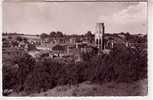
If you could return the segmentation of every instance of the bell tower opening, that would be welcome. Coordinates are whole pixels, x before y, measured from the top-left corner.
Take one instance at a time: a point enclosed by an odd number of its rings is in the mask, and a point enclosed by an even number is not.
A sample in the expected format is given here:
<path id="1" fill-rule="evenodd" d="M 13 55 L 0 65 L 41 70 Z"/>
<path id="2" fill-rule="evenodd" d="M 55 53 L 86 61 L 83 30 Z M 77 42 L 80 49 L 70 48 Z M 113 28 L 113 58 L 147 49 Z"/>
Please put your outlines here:
<path id="1" fill-rule="evenodd" d="M 100 49 L 98 50 L 103 50 L 104 48 L 104 35 L 105 31 L 104 33 L 105 29 L 104 23 L 97 23 L 95 28 L 96 30 L 94 31 L 96 31 L 95 36 L 95 40 L 96 46 Z"/>

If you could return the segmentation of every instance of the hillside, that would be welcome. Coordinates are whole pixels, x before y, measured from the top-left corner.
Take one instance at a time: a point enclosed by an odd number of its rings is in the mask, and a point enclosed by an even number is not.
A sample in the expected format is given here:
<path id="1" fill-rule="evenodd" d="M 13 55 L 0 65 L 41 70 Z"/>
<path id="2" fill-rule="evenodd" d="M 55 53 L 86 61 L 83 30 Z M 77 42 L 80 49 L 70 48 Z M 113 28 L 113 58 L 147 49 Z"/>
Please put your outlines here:
<path id="1" fill-rule="evenodd" d="M 58 86 L 52 89 L 50 89 L 45 92 L 36 93 L 28 95 L 29 96 L 143 96 L 147 95 L 147 80 L 145 79 L 130 83 L 126 83 L 120 82 L 122 83 L 110 82 L 102 84 L 98 84 L 92 83 L 88 81 L 82 83 L 76 86 L 77 85 L 69 86 L 68 85 L 62 86 Z M 26 96 L 26 94 L 22 93 L 16 94 L 18 93 L 13 93 L 8 96 Z"/>

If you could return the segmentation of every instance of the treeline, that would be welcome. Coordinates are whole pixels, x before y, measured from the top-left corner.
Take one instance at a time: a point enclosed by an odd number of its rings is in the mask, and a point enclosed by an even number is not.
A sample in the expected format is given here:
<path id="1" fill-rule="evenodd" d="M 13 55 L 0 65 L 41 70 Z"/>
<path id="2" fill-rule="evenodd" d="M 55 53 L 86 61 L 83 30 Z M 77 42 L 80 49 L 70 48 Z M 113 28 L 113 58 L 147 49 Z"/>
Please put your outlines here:
<path id="1" fill-rule="evenodd" d="M 8 36 L 8 39 L 4 38 L 2 40 L 2 47 L 5 48 L 13 47 L 17 47 L 24 48 L 27 44 L 27 49 L 30 50 L 36 50 L 36 44 L 41 44 L 39 43 L 33 43 L 29 42 L 27 38 L 25 37 L 18 36 L 15 38 L 11 37 L 13 36 Z"/>
<path id="2" fill-rule="evenodd" d="M 47 58 L 42 59 L 38 62 L 37 62 L 30 56 L 26 54 L 15 59 L 13 59 L 14 64 L 18 64 L 18 67 L 13 67 L 12 69 L 12 65 L 3 65 L 3 90 L 6 89 L 12 89 L 17 92 L 25 91 L 23 92 L 30 93 L 45 91 L 59 85 L 64 85 L 68 84 L 70 85 L 74 84 L 78 84 L 85 81 L 88 81 L 101 83 L 113 81 L 120 82 L 131 82 L 142 79 L 147 78 L 147 53 L 140 48 L 133 49 L 131 48 L 121 48 L 115 47 L 109 55 L 107 54 L 102 54 L 98 56 L 97 55 L 85 54 L 82 56 L 89 56 L 89 60 L 88 58 L 84 59 L 84 61 L 77 63 L 73 63 L 73 62 L 68 64 L 57 62 L 51 59 Z"/>
<path id="3" fill-rule="evenodd" d="M 56 31 L 53 31 L 49 33 L 41 33 L 40 36 L 41 39 L 50 38 L 57 38 L 69 36 L 72 37 L 78 37 L 82 36 L 93 37 L 94 36 L 92 32 L 90 31 L 89 31 L 83 35 L 71 34 L 73 35 L 67 35 L 60 31 L 54 32 Z"/>

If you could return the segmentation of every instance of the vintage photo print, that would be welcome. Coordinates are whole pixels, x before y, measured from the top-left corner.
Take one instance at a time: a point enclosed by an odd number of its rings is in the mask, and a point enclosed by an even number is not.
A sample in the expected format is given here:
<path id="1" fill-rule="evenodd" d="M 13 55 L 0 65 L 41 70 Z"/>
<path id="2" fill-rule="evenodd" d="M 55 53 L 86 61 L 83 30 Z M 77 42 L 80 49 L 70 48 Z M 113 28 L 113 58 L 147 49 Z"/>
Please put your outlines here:
<path id="1" fill-rule="evenodd" d="M 147 12 L 148 4 L 148 0 L 128 0 L 130 1 L 122 0 L 96 0 L 98 1 L 90 0 L 77 1 L 69 0 L 62 1 L 56 0 L 57 1 L 49 0 L 4 0 L 2 4 L 2 46 L 2 95 L 9 97 L 20 97 L 24 96 L 37 97 L 86 97 L 90 96 L 94 97 L 99 96 L 101 97 L 106 96 L 108 97 L 113 96 L 148 96 L 148 62 L 147 58 L 148 52 L 147 53 L 148 19 Z"/>

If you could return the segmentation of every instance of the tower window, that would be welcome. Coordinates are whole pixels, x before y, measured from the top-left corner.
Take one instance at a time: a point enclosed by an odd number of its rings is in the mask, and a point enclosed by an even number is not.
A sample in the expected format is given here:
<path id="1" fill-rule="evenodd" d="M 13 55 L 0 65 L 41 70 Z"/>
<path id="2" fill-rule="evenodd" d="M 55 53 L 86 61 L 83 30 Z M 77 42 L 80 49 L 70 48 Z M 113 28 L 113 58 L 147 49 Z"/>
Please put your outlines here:
<path id="1" fill-rule="evenodd" d="M 102 44 L 102 42 L 100 38 L 99 40 L 99 44 Z"/>
<path id="2" fill-rule="evenodd" d="M 98 39 L 96 39 L 96 43 L 98 46 Z"/>

